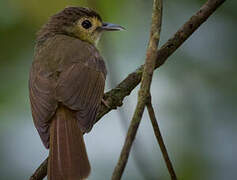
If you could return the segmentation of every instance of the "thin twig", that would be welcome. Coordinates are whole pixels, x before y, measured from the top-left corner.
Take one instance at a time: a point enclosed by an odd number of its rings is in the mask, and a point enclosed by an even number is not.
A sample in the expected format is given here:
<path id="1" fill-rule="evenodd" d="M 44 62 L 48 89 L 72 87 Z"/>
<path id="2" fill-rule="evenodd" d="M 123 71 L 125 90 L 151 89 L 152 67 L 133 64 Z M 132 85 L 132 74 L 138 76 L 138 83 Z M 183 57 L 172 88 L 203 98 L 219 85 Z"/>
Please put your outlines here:
<path id="1" fill-rule="evenodd" d="M 41 164 L 30 178 L 29 180 L 43 180 L 47 173 L 48 158 L 46 158 L 42 164 Z"/>
<path id="2" fill-rule="evenodd" d="M 204 23 L 221 4 L 225 2 L 225 0 L 208 0 L 181 28 L 159 49 L 157 53 L 156 64 L 156 68 L 158 68 L 166 62 L 167 58 L 175 52 L 177 48 L 179 48 L 192 34 L 196 30 L 197 30 L 200 25 Z M 97 122 L 106 114 L 112 110 L 118 107 L 122 106 L 122 103 L 125 97 L 129 95 L 137 86 L 141 81 L 144 65 L 141 65 L 137 70 L 131 73 L 113 89 L 108 92 L 104 95 L 104 98 L 107 102 L 110 108 L 103 106 L 102 107 L 97 117 Z"/>
<path id="3" fill-rule="evenodd" d="M 162 16 L 162 0 L 154 0 L 153 4 L 152 21 L 150 36 L 150 38 L 147 50 L 145 64 L 141 82 L 141 86 L 139 91 L 138 94 L 138 102 L 131 122 L 129 127 L 124 145 L 121 152 L 120 157 L 117 164 L 115 168 L 111 179 L 113 180 L 117 180 L 121 179 L 124 170 L 130 153 L 131 147 L 135 138 L 138 129 L 144 110 L 147 100 L 149 96 L 150 89 L 153 73 L 155 67 L 155 63 L 157 54 L 158 45 L 160 37 L 161 24 Z"/>
<path id="4" fill-rule="evenodd" d="M 137 170 L 140 174 L 143 179 L 154 179 L 151 173 L 148 172 L 149 168 L 145 163 L 143 155 L 142 157 L 140 152 L 142 149 L 142 144 L 141 139 L 137 139 L 135 143 L 133 145 L 132 151 L 131 153 Z M 113 87 L 117 84 L 114 82 L 118 82 L 120 71 L 117 67 L 115 63 L 112 61 L 108 61 L 107 64 L 109 71 L 113 73 L 110 73 L 110 75 L 109 82 L 107 79 L 107 84 L 109 87 Z M 117 110 L 119 119 L 122 128 L 124 135 L 127 131 L 130 121 L 123 109 Z M 108 38 L 105 38 L 103 41 L 102 45 L 102 49 L 106 49 L 106 55 L 107 59 L 113 59 L 114 54 L 114 50 L 112 47 L 114 46 L 111 46 L 113 42 L 108 40 Z M 91 0 L 91 2 L 99 2 L 97 1 Z"/>
<path id="5" fill-rule="evenodd" d="M 185 40 L 187 40 L 198 27 L 206 21 L 221 4 L 225 2 L 225 0 L 208 0 L 200 9 L 197 13 L 190 18 L 165 44 L 161 47 L 157 53 L 156 64 L 155 68 L 159 68 L 160 66 L 164 64 L 168 57 L 174 53 L 177 48 L 183 44 Z M 113 89 L 104 94 L 104 98 L 109 106 L 109 107 L 102 105 L 100 111 L 97 116 L 97 119 L 95 123 L 99 121 L 104 115 L 108 113 L 112 110 L 118 107 L 122 106 L 122 103 L 125 97 L 129 95 L 136 87 L 141 81 L 142 74 L 144 65 L 142 65 L 135 71 L 131 73 Z M 34 177 L 34 180 L 42 180 L 47 174 L 47 164 L 44 164 L 45 160 L 34 173 L 32 176 Z M 42 176 L 38 176 L 35 174 L 42 174 Z"/>
<path id="6" fill-rule="evenodd" d="M 177 177 L 174 170 L 172 163 L 170 159 L 166 148 L 160 131 L 155 115 L 155 114 L 151 101 L 151 97 L 150 97 L 147 103 L 147 107 L 149 115 L 153 128 L 155 135 L 159 145 L 164 159 L 168 170 L 172 180 L 177 180 Z"/>

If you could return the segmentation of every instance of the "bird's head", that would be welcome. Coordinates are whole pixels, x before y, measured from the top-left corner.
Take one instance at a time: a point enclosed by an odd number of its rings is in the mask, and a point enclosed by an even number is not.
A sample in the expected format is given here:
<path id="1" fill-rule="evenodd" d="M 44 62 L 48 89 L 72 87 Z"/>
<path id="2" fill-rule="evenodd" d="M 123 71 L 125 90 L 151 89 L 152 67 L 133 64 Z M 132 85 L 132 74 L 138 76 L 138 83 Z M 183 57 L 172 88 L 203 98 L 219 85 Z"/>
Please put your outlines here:
<path id="1" fill-rule="evenodd" d="M 80 39 L 81 40 L 86 41 L 92 44 L 96 45 L 100 38 L 102 33 L 106 31 L 114 31 L 125 30 L 122 26 L 114 24 L 108 23 L 103 22 L 99 14 L 92 10 L 88 8 L 78 7 L 68 7 L 51 17 L 49 21 L 46 25 L 43 26 L 38 35 L 38 38 L 41 38 L 50 34 L 63 34 L 75 37 Z"/>

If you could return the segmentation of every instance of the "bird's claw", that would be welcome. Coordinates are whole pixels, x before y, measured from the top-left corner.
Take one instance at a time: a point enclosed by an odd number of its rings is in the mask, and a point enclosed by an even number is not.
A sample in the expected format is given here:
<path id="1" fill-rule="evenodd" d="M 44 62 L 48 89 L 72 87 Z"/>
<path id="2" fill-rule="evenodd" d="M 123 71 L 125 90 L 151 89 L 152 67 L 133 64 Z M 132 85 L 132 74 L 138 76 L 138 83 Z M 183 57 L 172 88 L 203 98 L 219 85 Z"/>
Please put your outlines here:
<path id="1" fill-rule="evenodd" d="M 106 101 L 106 99 L 105 101 L 102 97 L 102 104 L 104 104 L 107 108 L 111 108 L 110 107 Z"/>

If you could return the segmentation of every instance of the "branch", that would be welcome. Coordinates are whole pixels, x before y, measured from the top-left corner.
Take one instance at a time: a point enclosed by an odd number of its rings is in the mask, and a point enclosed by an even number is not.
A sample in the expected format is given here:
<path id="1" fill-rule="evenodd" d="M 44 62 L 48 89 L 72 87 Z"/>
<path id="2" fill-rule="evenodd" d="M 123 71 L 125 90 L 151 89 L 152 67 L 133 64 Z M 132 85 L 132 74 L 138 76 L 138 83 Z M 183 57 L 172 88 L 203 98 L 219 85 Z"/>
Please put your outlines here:
<path id="1" fill-rule="evenodd" d="M 141 85 L 140 89 L 138 93 L 138 100 L 134 114 L 128 130 L 124 145 L 123 146 L 118 162 L 115 168 L 111 179 L 113 180 L 117 180 L 121 179 L 123 173 L 128 160 L 128 159 L 132 145 L 136 136 L 137 131 L 140 124 L 147 101 L 149 97 L 151 84 L 154 70 L 156 62 L 158 45 L 160 37 L 161 24 L 162 18 L 162 0 L 154 0 L 153 4 L 152 21 L 150 36 L 150 38 L 147 50 L 146 57 L 143 74 L 142 75 Z"/>
<path id="2" fill-rule="evenodd" d="M 167 41 L 160 49 L 157 53 L 156 64 L 155 68 L 157 68 L 164 64 L 167 59 L 170 55 L 174 53 L 177 48 L 182 45 L 185 40 L 189 38 L 196 29 L 209 18 L 209 17 L 221 4 L 225 2 L 225 0 L 208 0 L 200 9 L 200 10 L 187 21 L 174 35 L 174 36 Z M 142 75 L 143 69 L 143 64 L 135 71 L 130 74 L 120 83 L 113 89 L 106 93 L 105 92 L 104 98 L 109 106 L 109 108 L 101 105 L 101 109 L 97 117 L 97 119 L 95 123 L 99 121 L 103 116 L 112 110 L 118 107 L 122 106 L 122 103 L 125 97 L 129 95 L 136 86 L 140 83 Z M 34 180 L 42 180 L 47 174 L 47 165 L 44 161 L 32 176 L 34 177 Z M 43 176 L 36 176 L 36 174 L 43 174 Z"/>
<path id="3" fill-rule="evenodd" d="M 48 162 L 48 158 L 46 158 L 42 164 L 41 162 L 41 164 L 38 168 L 30 178 L 29 180 L 43 180 L 44 178 L 47 174 L 47 168 Z"/>
<path id="4" fill-rule="evenodd" d="M 165 44 L 161 47 L 157 53 L 156 64 L 155 68 L 157 68 L 164 64 L 168 57 L 174 53 L 177 48 L 181 46 L 184 42 L 186 40 L 190 37 L 195 30 L 197 30 L 200 25 L 205 22 L 208 18 L 221 4 L 225 2 L 225 0 L 208 0 L 200 9 L 197 13 L 190 18 Z M 111 108 L 108 108 L 104 106 L 103 105 L 100 112 L 98 115 L 97 121 L 99 121 L 102 117 L 113 109 L 115 109 L 118 107 L 122 106 L 122 103 L 125 97 L 129 95 L 136 86 L 140 83 L 142 75 L 144 65 L 142 65 L 135 71 L 130 74 L 120 83 L 113 89 L 106 93 L 104 97 L 110 107 Z"/>
<path id="5" fill-rule="evenodd" d="M 168 170 L 172 180 L 177 180 L 177 176 L 176 175 L 173 167 L 171 162 L 166 148 L 160 131 L 155 115 L 153 107 L 151 101 L 151 97 L 150 97 L 147 103 L 147 107 L 149 115 L 153 128 L 155 135 L 161 150 L 163 156 Z"/>

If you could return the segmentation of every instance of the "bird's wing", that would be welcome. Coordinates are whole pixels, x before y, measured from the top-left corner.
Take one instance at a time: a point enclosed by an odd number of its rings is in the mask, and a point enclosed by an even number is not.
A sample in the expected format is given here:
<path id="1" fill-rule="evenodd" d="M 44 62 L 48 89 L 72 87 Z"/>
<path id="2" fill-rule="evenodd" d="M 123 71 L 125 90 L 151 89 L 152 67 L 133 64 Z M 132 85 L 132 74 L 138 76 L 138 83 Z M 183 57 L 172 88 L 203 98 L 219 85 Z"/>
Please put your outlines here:
<path id="1" fill-rule="evenodd" d="M 76 112 L 76 117 L 78 121 L 80 129 L 84 132 L 89 132 L 93 125 L 98 111 L 100 106 L 104 91 L 105 81 L 105 74 L 103 73 L 104 69 L 93 68 L 93 66 L 88 66 L 88 64 L 77 62 L 67 67 L 66 69 L 64 68 L 59 77 L 56 89 L 56 96 L 57 100 Z M 100 62 L 95 60 L 94 63 L 102 63 Z"/>
<path id="2" fill-rule="evenodd" d="M 50 121 L 57 108 L 58 102 L 60 102 L 76 112 L 77 118 L 80 126 L 83 131 L 89 131 L 93 124 L 102 99 L 104 89 L 106 70 L 104 62 L 96 48 L 88 43 L 78 40 L 78 39 L 63 35 L 58 35 L 49 41 L 40 49 L 36 51 L 35 59 L 31 69 L 29 85 L 31 106 L 34 123 L 46 148 L 49 146 L 49 129 Z"/>
<path id="3" fill-rule="evenodd" d="M 48 77 L 50 76 L 47 73 L 40 69 L 40 66 L 36 63 L 34 64 L 33 64 L 31 69 L 29 83 L 29 90 L 31 106 L 34 123 L 39 134 L 46 148 L 49 148 L 49 122 L 51 118 L 55 112 L 57 107 L 57 102 L 54 97 L 54 87 L 52 83 Z"/>

